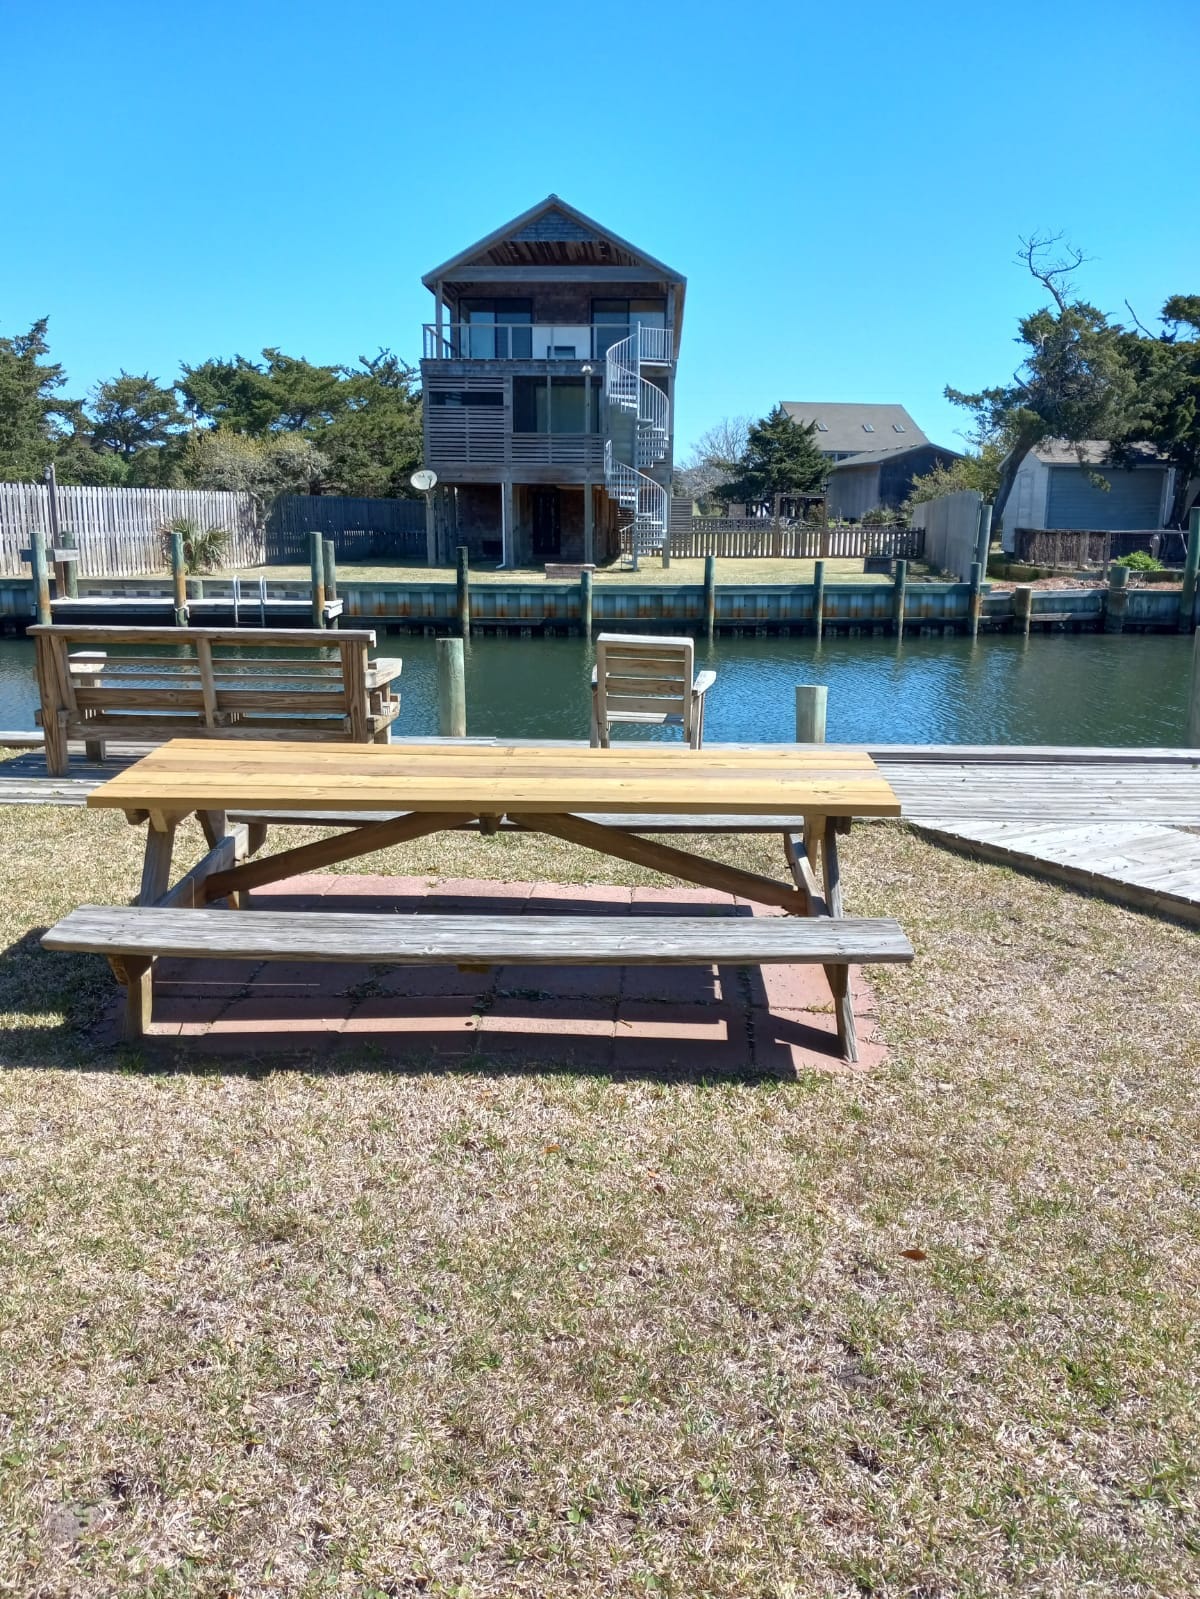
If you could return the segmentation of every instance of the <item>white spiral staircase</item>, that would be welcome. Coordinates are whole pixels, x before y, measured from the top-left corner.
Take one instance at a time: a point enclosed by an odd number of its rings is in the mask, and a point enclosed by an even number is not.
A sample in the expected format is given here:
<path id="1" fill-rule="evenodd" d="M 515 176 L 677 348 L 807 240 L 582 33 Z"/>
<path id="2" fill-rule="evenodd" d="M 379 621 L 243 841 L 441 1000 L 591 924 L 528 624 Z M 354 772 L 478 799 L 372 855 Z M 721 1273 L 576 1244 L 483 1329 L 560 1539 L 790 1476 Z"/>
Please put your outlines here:
<path id="1" fill-rule="evenodd" d="M 609 421 L 605 452 L 606 490 L 626 514 L 632 568 L 637 569 L 641 555 L 662 550 L 666 539 L 669 514 L 669 491 L 646 471 L 667 458 L 670 442 L 669 403 L 663 390 L 642 375 L 643 366 L 669 366 L 672 358 L 672 335 L 670 330 L 639 326 L 626 338 L 610 346 L 606 354 L 605 389 Z"/>

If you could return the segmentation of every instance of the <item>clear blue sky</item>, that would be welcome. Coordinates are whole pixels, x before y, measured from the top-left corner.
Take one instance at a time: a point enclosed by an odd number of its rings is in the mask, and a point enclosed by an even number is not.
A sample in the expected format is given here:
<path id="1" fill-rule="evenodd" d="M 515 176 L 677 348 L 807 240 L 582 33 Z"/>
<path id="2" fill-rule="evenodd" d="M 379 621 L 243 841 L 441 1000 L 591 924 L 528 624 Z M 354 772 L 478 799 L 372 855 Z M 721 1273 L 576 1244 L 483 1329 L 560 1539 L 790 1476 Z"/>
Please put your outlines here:
<path id="1" fill-rule="evenodd" d="M 1060 228 L 1094 259 L 1079 279 L 1089 298 L 1116 313 L 1127 296 L 1147 322 L 1170 292 L 1200 292 L 1199 117 L 1191 79 L 1200 39 L 1196 0 L 888 4 L 612 3 L 596 8 L 534 0 L 501 5 L 288 1 L 28 5 L 0 0 L 6 107 L 0 181 L 0 332 L 11 334 L 45 313 L 74 394 L 123 367 L 171 380 L 183 362 L 277 346 L 317 361 L 350 361 L 385 344 L 414 361 L 431 305 L 420 274 L 553 190 L 689 276 L 677 419 L 680 451 L 713 419 L 791 399 L 902 401 L 935 439 L 952 444 L 964 420 L 941 393 L 1005 380 L 1015 361 L 1015 318 L 1035 303 L 1034 286 L 1012 262 L 1019 233 Z"/>

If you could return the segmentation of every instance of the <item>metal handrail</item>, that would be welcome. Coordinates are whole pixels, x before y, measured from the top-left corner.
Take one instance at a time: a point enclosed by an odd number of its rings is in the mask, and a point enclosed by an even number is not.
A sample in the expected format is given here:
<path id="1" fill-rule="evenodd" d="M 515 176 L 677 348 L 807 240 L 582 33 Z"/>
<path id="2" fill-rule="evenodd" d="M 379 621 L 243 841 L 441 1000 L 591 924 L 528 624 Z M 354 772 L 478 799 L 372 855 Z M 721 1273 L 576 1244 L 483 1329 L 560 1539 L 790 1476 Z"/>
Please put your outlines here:
<path id="1" fill-rule="evenodd" d="M 613 343 L 633 343 L 631 334 L 617 341 L 613 336 L 622 330 L 610 324 L 476 323 L 423 324 L 423 355 L 425 359 L 520 359 L 581 361 L 604 359 Z M 656 364 L 671 364 L 673 337 L 671 330 L 638 326 L 639 359 Z"/>

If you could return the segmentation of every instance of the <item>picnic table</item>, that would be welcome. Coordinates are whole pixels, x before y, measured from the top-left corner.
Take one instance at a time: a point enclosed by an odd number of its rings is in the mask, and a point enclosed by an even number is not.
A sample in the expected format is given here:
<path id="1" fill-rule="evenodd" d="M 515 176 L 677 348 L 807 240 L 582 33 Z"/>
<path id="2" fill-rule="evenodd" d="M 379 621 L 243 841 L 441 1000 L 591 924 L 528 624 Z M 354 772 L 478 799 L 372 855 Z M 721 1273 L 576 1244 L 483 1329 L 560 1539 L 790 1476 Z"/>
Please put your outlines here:
<path id="1" fill-rule="evenodd" d="M 912 950 L 894 921 L 845 918 L 837 840 L 855 817 L 899 817 L 900 802 L 868 754 L 813 746 L 677 748 L 650 744 L 603 749 L 576 746 L 475 743 L 339 746 L 280 741 L 228 744 L 175 738 L 90 793 L 89 806 L 119 810 L 147 831 L 141 890 L 136 907 L 83 907 L 46 934 L 46 947 L 104 952 L 128 990 L 127 1036 L 139 1037 L 150 1017 L 150 967 L 159 954 L 481 965 L 520 962 L 685 964 L 814 961 L 826 966 L 844 1054 L 856 1059 L 849 963 L 912 959 Z M 790 913 L 787 917 L 452 917 L 245 911 L 247 893 L 260 887 L 434 833 L 467 826 L 495 834 L 502 826 L 539 831 L 666 875 Z M 706 831 L 781 831 L 790 883 L 736 867 L 646 835 L 679 828 Z M 190 815 L 199 817 L 209 852 L 170 888 L 175 829 Z M 270 855 L 258 855 L 271 824 L 299 822 L 339 825 L 341 832 Z M 210 909 L 225 900 L 234 910 Z"/>

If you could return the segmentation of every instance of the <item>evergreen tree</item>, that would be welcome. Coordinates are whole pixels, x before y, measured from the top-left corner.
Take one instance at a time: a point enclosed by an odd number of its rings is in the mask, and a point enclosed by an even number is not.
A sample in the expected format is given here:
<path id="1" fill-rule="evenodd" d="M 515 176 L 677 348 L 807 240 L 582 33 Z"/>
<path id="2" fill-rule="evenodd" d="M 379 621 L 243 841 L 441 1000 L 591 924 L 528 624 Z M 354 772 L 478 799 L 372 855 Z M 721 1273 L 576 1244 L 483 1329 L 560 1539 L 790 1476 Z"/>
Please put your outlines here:
<path id="1" fill-rule="evenodd" d="M 769 414 L 750 427 L 746 447 L 733 478 L 720 489 L 722 499 L 756 503 L 771 499 L 777 506 L 779 499 L 823 492 L 830 465 L 817 446 L 815 422 L 803 426 L 795 424 L 780 403 Z"/>
<path id="2" fill-rule="evenodd" d="M 176 434 L 183 420 L 173 388 L 163 387 L 147 374 L 136 375 L 121 371 L 118 377 L 97 385 L 89 408 L 93 423 L 92 442 L 95 449 L 112 452 L 128 461 L 143 450 L 161 448 Z"/>
<path id="3" fill-rule="evenodd" d="M 55 392 L 65 381 L 62 366 L 45 360 L 49 353 L 47 334 L 48 318 L 36 320 L 26 334 L 0 338 L 0 481 L 30 481 L 39 479 L 55 453 L 59 430 L 55 420 L 71 410 L 70 402 L 54 399 Z"/>

